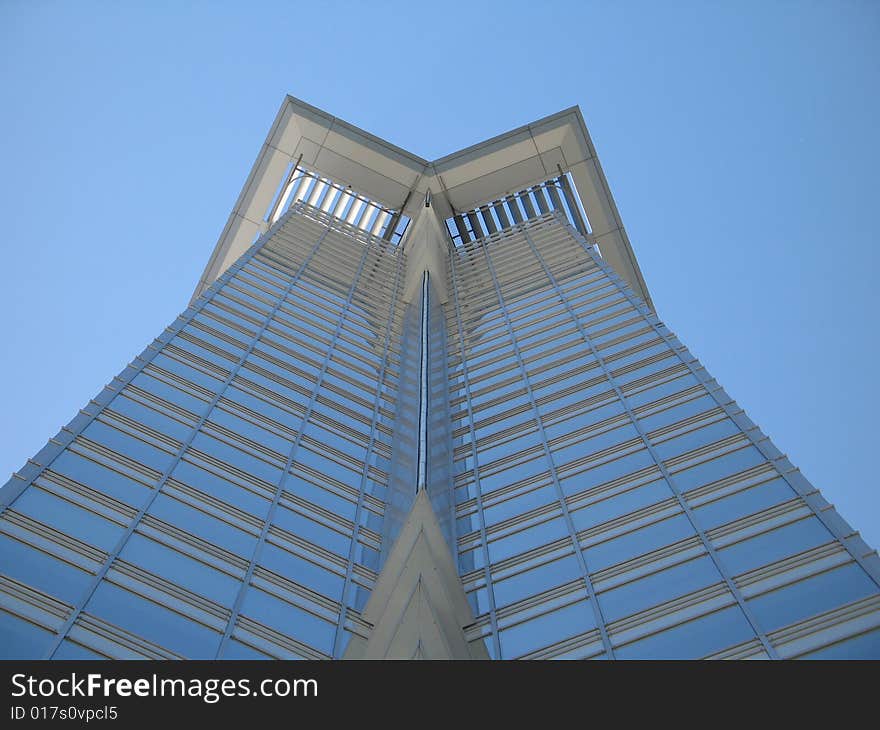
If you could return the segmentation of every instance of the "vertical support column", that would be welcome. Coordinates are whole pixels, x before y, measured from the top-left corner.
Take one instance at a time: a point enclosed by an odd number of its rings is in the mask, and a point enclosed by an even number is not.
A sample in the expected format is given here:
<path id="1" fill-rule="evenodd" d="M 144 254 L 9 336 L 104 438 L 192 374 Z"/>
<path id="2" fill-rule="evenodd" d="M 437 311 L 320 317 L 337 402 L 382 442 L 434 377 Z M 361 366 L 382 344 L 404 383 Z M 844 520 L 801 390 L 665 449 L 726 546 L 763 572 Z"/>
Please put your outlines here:
<path id="1" fill-rule="evenodd" d="M 418 450 L 416 492 L 427 488 L 428 463 L 427 432 L 428 406 L 428 326 L 429 274 L 427 270 L 423 272 L 423 279 L 421 303 L 421 321 L 419 387 Z"/>
<path id="2" fill-rule="evenodd" d="M 380 566 L 384 564 L 418 491 L 427 490 L 445 538 L 455 554 L 451 474 L 451 430 L 448 423 L 448 391 L 445 356 L 445 325 L 440 307 L 447 301 L 447 235 L 428 199 L 426 205 L 413 221 L 401 247 L 406 257 L 402 299 L 407 303 L 401 352 L 399 397 L 394 426 L 394 437 Z"/>
<path id="3" fill-rule="evenodd" d="M 398 389 L 398 401 L 394 416 L 392 448 L 389 475 L 389 483 L 382 529 L 382 543 L 379 565 L 381 570 L 411 509 L 419 478 L 418 462 L 419 454 L 420 379 L 421 323 L 421 298 L 408 302 L 403 316 Z"/>
<path id="4" fill-rule="evenodd" d="M 447 541 L 451 552 L 457 561 L 455 506 L 453 482 L 453 448 L 449 388 L 449 375 L 447 359 L 447 322 L 444 306 L 439 301 L 434 277 L 429 277 L 427 291 L 427 316 L 425 321 L 428 350 L 426 379 L 427 397 L 426 442 L 428 461 L 427 490 L 429 498 L 443 535 Z"/>

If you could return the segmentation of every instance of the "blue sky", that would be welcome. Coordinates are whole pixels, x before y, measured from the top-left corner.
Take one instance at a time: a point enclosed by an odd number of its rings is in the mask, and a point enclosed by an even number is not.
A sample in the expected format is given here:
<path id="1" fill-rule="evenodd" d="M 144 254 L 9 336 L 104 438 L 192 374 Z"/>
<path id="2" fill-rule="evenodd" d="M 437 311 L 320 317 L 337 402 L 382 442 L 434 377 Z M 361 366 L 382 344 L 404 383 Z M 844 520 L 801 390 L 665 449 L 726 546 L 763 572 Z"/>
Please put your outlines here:
<path id="1" fill-rule="evenodd" d="M 285 93 L 290 93 L 424 157 L 432 159 L 576 103 L 583 111 L 659 314 L 776 443 L 873 546 L 880 546 L 880 497 L 874 465 L 877 436 L 878 289 L 877 172 L 880 168 L 880 4 L 873 2 L 662 2 L 333 3 L 61 2 L 2 0 L 0 4 L 0 210 L 3 275 L 0 303 L 4 356 L 0 361 L 0 483 L 34 453 L 184 308 Z"/>

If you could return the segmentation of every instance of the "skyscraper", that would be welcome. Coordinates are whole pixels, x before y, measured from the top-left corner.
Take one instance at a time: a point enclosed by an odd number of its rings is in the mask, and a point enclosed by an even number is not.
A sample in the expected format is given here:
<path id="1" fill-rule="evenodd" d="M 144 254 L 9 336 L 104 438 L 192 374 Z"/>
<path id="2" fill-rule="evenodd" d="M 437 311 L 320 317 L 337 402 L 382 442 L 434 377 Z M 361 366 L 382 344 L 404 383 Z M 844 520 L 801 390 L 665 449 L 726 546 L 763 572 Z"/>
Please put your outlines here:
<path id="1" fill-rule="evenodd" d="M 658 318 L 578 108 L 570 109 L 430 163 L 292 98 L 287 97 L 186 310 L 0 490 L 0 653 L 7 657 L 222 658 L 701 658 L 880 657 L 880 559 L 748 418 Z"/>

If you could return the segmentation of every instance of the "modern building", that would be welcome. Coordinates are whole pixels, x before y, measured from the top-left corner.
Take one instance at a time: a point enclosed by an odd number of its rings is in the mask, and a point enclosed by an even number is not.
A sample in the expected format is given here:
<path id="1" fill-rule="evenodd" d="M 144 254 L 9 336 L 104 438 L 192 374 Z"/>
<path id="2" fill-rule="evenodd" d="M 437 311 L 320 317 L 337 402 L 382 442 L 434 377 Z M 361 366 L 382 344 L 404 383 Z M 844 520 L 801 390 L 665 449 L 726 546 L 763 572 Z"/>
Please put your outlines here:
<path id="1" fill-rule="evenodd" d="M 0 490 L 0 655 L 35 658 L 803 658 L 880 657 L 880 560 L 658 319 L 579 109 L 574 107 L 431 163 L 288 96 L 283 104 L 187 309 Z"/>

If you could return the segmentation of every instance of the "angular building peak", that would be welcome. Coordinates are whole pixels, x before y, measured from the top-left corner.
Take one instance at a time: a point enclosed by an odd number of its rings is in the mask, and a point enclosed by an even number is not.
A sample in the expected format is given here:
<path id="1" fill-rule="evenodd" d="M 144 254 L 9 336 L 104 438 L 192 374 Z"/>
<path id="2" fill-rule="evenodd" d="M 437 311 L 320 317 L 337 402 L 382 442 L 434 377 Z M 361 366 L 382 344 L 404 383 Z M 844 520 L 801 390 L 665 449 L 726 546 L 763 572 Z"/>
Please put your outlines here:
<path id="1" fill-rule="evenodd" d="M 599 245 L 606 260 L 650 306 L 650 297 L 579 108 L 575 106 L 430 162 L 293 97 L 286 96 L 194 293 L 197 297 L 263 232 L 289 203 L 299 199 L 320 203 L 321 210 L 338 213 L 349 223 L 356 219 L 361 227 L 389 239 L 402 236 L 401 219 L 418 216 L 428 195 L 441 220 L 463 217 L 461 232 L 468 238 L 475 238 L 499 224 L 497 208 L 506 208 L 511 221 L 509 205 L 521 208 L 522 220 L 530 217 L 528 207 L 505 201 L 515 197 L 532 207 L 530 191 L 536 189 L 549 208 L 565 210 L 583 235 L 590 235 Z M 558 196 L 541 192 L 548 182 L 560 180 Z"/>
<path id="2" fill-rule="evenodd" d="M 480 640 L 469 642 L 466 631 L 474 619 L 449 549 L 443 538 L 435 513 L 425 490 L 416 495 L 413 505 L 361 616 L 353 620 L 350 628 L 354 635 L 346 651 L 345 659 L 489 659 L 488 653 Z"/>

